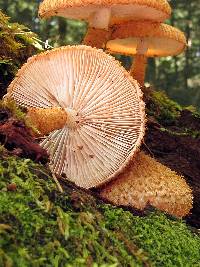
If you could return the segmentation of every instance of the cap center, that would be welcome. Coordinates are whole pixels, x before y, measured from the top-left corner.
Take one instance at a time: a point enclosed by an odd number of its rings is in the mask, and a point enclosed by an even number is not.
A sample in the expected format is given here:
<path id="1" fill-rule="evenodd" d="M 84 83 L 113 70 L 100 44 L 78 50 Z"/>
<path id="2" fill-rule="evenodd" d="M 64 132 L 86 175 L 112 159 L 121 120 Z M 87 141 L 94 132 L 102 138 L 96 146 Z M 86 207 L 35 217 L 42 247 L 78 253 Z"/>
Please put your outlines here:
<path id="1" fill-rule="evenodd" d="M 68 128 L 72 129 L 77 128 L 78 124 L 79 126 L 80 119 L 77 111 L 73 109 L 69 108 L 65 108 L 65 112 L 67 113 L 67 119 L 66 124 Z"/>

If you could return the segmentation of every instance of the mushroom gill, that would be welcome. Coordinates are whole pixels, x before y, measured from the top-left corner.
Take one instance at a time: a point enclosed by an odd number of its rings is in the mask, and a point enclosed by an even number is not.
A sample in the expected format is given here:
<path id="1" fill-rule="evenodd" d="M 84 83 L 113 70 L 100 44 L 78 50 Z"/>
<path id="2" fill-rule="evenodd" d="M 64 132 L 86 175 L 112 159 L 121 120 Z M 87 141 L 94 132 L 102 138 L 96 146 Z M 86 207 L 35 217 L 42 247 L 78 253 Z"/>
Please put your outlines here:
<path id="1" fill-rule="evenodd" d="M 8 88 L 7 98 L 13 98 L 18 104 L 28 108 L 28 116 L 32 118 L 38 129 L 44 136 L 41 146 L 49 152 L 53 172 L 60 175 L 64 173 L 68 179 L 85 188 L 95 187 L 113 178 L 125 169 L 135 154 L 143 139 L 145 126 L 145 114 L 141 91 L 137 83 L 115 59 L 101 50 L 85 46 L 66 46 L 43 53 L 33 57 L 19 70 L 17 76 Z"/>

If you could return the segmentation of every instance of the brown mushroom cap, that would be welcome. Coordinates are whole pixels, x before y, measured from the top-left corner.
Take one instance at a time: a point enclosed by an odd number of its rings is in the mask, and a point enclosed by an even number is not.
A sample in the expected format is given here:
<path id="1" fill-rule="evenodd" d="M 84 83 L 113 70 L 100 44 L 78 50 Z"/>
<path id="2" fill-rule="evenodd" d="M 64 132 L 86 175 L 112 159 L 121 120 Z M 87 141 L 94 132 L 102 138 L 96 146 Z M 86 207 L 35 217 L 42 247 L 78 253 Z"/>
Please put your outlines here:
<path id="1" fill-rule="evenodd" d="M 132 21 L 128 23 L 123 23 L 119 25 L 114 25 L 112 35 L 110 39 L 107 43 L 106 47 L 109 52 L 124 54 L 129 55 L 134 55 L 138 53 L 137 49 L 139 42 L 146 42 L 146 46 L 148 49 L 144 52 L 147 57 L 165 56 L 176 55 L 181 53 L 185 49 L 187 42 L 184 34 L 179 30 L 171 26 L 164 24 L 155 23 L 147 21 L 142 22 L 136 21 Z"/>
<path id="2" fill-rule="evenodd" d="M 187 215 L 192 207 L 192 202 L 193 198 L 191 190 L 183 177 L 179 176 L 168 168 L 142 152 L 137 154 L 137 155 L 129 172 L 122 174 L 116 179 L 105 186 L 100 193 L 102 197 L 110 201 L 116 205 L 122 205 L 131 206 L 142 210 L 149 204 L 159 209 L 167 212 L 178 217 L 182 217 Z"/>
<path id="3" fill-rule="evenodd" d="M 166 0 L 116 0 L 112 1 L 108 0 L 101 0 L 97 1 L 89 0 L 73 0 L 69 1 L 65 0 L 44 0 L 40 5 L 39 11 L 39 15 L 42 17 L 61 16 L 68 18 L 90 21 L 91 17 L 94 13 L 98 12 L 102 8 L 107 9 L 107 8 L 111 10 L 111 19 L 110 24 L 118 23 L 124 21 L 128 21 L 132 19 L 136 20 L 142 19 L 149 20 L 158 21 L 162 22 L 170 16 L 171 12 L 171 8 Z"/>
<path id="4" fill-rule="evenodd" d="M 142 100 L 142 94 L 137 82 L 133 80 L 125 69 L 114 58 L 100 50 L 85 46 L 68 46 L 56 49 L 40 54 L 29 59 L 27 63 L 22 67 L 17 76 L 8 88 L 7 98 L 12 98 L 20 105 L 30 108 L 41 108 L 45 109 L 52 108 L 53 112 L 56 111 L 56 107 L 61 108 L 66 111 L 67 115 L 70 119 L 70 124 L 66 124 L 60 129 L 55 130 L 45 137 L 41 144 L 49 152 L 51 160 L 51 165 L 54 172 L 60 174 L 65 173 L 66 177 L 80 186 L 86 188 L 97 186 L 113 178 L 119 173 L 123 171 L 135 154 L 143 139 L 145 126 L 145 117 L 144 104 Z M 61 116 L 65 121 L 65 117 L 61 112 Z M 49 124 L 47 118 L 45 123 Z M 57 116 L 50 116 L 51 119 Z M 40 121 L 44 121 L 42 117 Z M 48 111 L 45 116 L 47 117 Z"/>

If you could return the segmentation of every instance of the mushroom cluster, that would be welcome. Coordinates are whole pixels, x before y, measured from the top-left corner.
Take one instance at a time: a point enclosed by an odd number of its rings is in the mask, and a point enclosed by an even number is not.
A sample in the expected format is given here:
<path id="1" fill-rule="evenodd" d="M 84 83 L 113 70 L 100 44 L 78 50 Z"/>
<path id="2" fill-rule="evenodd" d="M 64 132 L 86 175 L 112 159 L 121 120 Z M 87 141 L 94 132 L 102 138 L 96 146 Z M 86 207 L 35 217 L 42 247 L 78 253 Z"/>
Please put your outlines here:
<path id="1" fill-rule="evenodd" d="M 171 12 L 171 8 L 166 0 L 116 0 L 112 1 L 108 0 L 101 0 L 97 1 L 89 0 L 74 0 L 68 1 L 64 0 L 44 0 L 41 4 L 39 10 L 39 16 L 43 18 L 47 18 L 53 16 L 60 16 L 68 18 L 82 20 L 86 21 L 89 25 L 87 33 L 83 42 L 86 45 L 94 46 L 98 48 L 102 48 L 105 47 L 106 43 L 110 38 L 111 33 L 110 28 L 112 25 L 133 20 L 150 20 L 154 21 L 161 22 L 168 18 Z"/>
<path id="2" fill-rule="evenodd" d="M 161 23 L 171 15 L 171 8 L 166 0 L 101 0 L 97 1 L 87 0 L 45 0 L 40 4 L 39 13 L 40 17 L 62 16 L 68 18 L 84 20 L 90 24 L 82 45 L 61 47 L 30 58 L 26 64 L 20 69 L 14 81 L 10 84 L 6 98 L 12 98 L 20 105 L 28 109 L 27 115 L 40 132 L 41 146 L 47 150 L 50 156 L 50 166 L 54 174 L 63 175 L 67 179 L 84 188 L 90 188 L 104 185 L 100 195 L 116 204 L 127 205 L 142 209 L 149 204 L 180 217 L 187 215 L 192 207 L 192 193 L 184 179 L 150 157 L 138 151 L 143 139 L 145 130 L 145 110 L 142 95 L 141 87 L 132 77 L 136 77 L 140 84 L 143 85 L 147 57 L 174 55 L 180 53 L 184 48 L 186 43 L 184 35 L 179 31 L 167 25 Z M 132 76 L 110 55 L 97 48 L 104 48 L 111 52 L 131 55 L 135 55 L 134 68 L 130 71 Z"/>
<path id="3" fill-rule="evenodd" d="M 64 0 L 44 0 L 40 5 L 39 12 L 40 17 L 45 18 L 53 16 L 60 16 L 68 18 L 82 20 L 86 21 L 89 25 L 87 33 L 83 41 L 83 44 L 98 48 L 104 48 L 111 53 L 133 56 L 134 58 L 130 73 L 134 79 L 138 81 L 141 87 L 143 87 L 147 62 L 147 57 L 157 57 L 178 55 L 186 48 L 186 39 L 183 33 L 179 30 L 171 26 L 162 23 L 171 16 L 171 8 L 167 0 L 113 0 L 115 1 L 105 0 L 96 1 L 88 0 L 74 0 L 68 1 Z"/>

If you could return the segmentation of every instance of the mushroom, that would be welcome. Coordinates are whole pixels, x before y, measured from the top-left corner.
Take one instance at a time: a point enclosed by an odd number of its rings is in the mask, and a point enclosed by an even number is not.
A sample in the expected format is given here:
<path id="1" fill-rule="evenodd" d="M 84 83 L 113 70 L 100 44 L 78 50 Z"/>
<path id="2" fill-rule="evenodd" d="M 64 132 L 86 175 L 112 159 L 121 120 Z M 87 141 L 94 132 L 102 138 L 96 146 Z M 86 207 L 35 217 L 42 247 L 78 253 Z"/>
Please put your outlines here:
<path id="1" fill-rule="evenodd" d="M 30 58 L 26 64 L 19 71 L 16 77 L 9 87 L 6 98 L 12 98 L 20 105 L 28 108 L 28 114 L 36 124 L 44 137 L 40 145 L 49 152 L 51 161 L 50 165 L 53 172 L 60 175 L 64 173 L 69 180 L 84 188 L 95 187 L 111 179 L 124 170 L 134 156 L 140 145 L 144 135 L 145 125 L 145 114 L 141 91 L 137 83 L 115 59 L 101 50 L 85 46 L 67 46 L 48 51 Z"/>
<path id="2" fill-rule="evenodd" d="M 53 16 L 62 16 L 68 18 L 84 20 L 89 23 L 89 28 L 83 43 L 89 45 L 99 48 L 103 48 L 110 36 L 109 26 L 121 22 L 128 21 L 132 19 L 139 20 L 151 20 L 161 22 L 168 18 L 171 13 L 171 8 L 166 0 L 116 0 L 112 1 L 108 0 L 101 0 L 97 1 L 87 0 L 73 0 L 69 1 L 57 0 L 45 0 L 40 4 L 39 11 L 39 16 L 47 18 Z"/>
<path id="3" fill-rule="evenodd" d="M 144 85 L 145 71 L 148 57 L 153 57 L 172 56 L 180 54 L 184 50 L 186 46 L 186 39 L 183 33 L 179 30 L 171 26 L 154 22 L 146 21 L 141 22 L 137 21 L 133 21 L 126 23 L 122 23 L 119 25 L 114 25 L 113 28 L 112 35 L 106 46 L 107 50 L 112 53 L 118 53 L 126 55 L 130 55 L 134 56 L 134 61 L 131 68 L 130 73 L 139 83 L 142 87 Z"/>
<path id="4" fill-rule="evenodd" d="M 142 210 L 147 206 L 151 205 L 161 210 L 178 217 L 186 216 L 192 208 L 192 202 L 193 198 L 191 189 L 187 184 L 184 178 L 178 175 L 167 167 L 158 162 L 153 158 L 147 155 L 143 152 L 139 152 L 132 165 L 129 172 L 119 175 L 119 177 L 105 186 L 100 192 L 100 196 L 116 205 L 121 205 L 130 206 Z"/>

